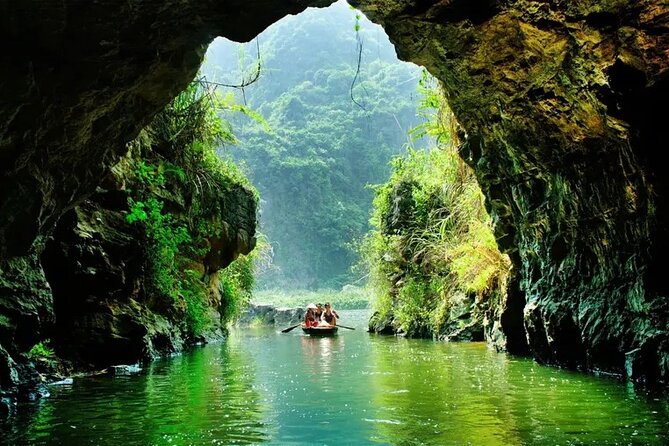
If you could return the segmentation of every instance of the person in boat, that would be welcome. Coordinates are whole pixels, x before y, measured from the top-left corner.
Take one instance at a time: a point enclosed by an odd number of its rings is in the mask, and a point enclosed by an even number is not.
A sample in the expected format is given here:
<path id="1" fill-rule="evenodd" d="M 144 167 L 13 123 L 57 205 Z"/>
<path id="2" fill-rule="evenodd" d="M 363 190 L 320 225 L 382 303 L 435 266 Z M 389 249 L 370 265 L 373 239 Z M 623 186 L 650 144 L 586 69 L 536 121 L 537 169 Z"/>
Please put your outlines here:
<path id="1" fill-rule="evenodd" d="M 317 320 L 318 321 L 322 320 L 322 316 L 324 311 L 323 307 L 321 303 L 318 303 L 315 311 L 315 315 Z"/>
<path id="2" fill-rule="evenodd" d="M 336 323 L 338 316 L 332 309 L 330 303 L 326 303 L 325 306 L 325 310 L 322 316 L 322 320 L 331 326 L 336 326 Z"/>
<path id="3" fill-rule="evenodd" d="M 304 326 L 307 328 L 314 326 L 317 326 L 319 321 L 316 317 L 315 314 L 315 310 L 317 309 L 316 305 L 312 303 L 307 306 L 307 310 L 305 314 L 304 321 Z"/>

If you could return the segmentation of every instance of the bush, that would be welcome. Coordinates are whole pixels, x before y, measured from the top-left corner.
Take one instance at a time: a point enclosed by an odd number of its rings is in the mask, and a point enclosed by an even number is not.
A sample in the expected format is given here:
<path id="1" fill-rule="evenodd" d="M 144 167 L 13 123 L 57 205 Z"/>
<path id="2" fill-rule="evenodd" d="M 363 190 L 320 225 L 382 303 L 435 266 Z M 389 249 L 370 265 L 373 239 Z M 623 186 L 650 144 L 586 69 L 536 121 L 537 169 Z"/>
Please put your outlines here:
<path id="1" fill-rule="evenodd" d="M 406 156 L 396 158 L 392 163 L 393 171 L 389 182 L 375 187 L 374 211 L 371 220 L 374 229 L 366 237 L 361 246 L 362 257 L 369 268 L 370 283 L 376 292 L 375 309 L 385 316 L 392 312 L 401 328 L 410 335 L 425 337 L 437 336 L 449 325 L 450 311 L 455 302 L 461 303 L 462 296 L 470 296 L 473 303 L 491 305 L 490 295 L 505 293 L 506 278 L 510 268 L 510 259 L 499 251 L 494 237 L 492 221 L 485 209 L 483 196 L 473 172 L 459 157 L 453 129 L 456 125 L 441 93 L 435 88 L 429 88 L 425 77 L 421 82 L 421 90 L 425 96 L 423 112 L 430 120 L 412 132 L 420 136 L 427 135 L 435 138 L 437 145 L 428 151 L 408 150 Z M 488 308 L 479 307 L 477 311 L 485 312 Z"/>
<path id="2" fill-rule="evenodd" d="M 255 281 L 254 270 L 254 266 L 255 250 L 254 253 L 246 256 L 242 255 L 234 261 L 225 269 L 219 272 L 219 277 L 220 283 L 219 288 L 221 292 L 221 303 L 226 322 L 230 322 L 240 315 L 241 311 L 250 303 Z"/>
<path id="3" fill-rule="evenodd" d="M 47 358 L 55 356 L 54 350 L 49 346 L 50 340 L 46 339 L 33 346 L 27 354 L 32 358 L 45 357 Z"/>

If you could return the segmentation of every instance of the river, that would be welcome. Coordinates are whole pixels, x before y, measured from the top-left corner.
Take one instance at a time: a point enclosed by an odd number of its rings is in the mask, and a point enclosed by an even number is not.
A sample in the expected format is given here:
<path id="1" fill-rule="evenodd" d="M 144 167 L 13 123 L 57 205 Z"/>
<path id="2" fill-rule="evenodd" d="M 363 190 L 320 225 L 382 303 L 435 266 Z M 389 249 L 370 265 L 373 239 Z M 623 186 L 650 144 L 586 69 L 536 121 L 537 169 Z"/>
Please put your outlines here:
<path id="1" fill-rule="evenodd" d="M 303 335 L 299 328 L 283 335 L 273 328 L 235 329 L 224 343 L 207 345 L 186 354 L 154 362 L 140 374 L 132 376 L 102 376 L 74 379 L 70 385 L 50 386 L 50 396 L 20 410 L 8 421 L 0 422 L 1 444 L 124 445 L 219 445 L 242 444 L 307 445 L 669 445 L 669 401 L 616 380 L 541 366 L 531 360 L 494 352 L 481 343 L 446 343 L 371 335 L 365 332 L 367 312 L 358 311 L 343 312 L 341 322 L 357 330 L 340 329 L 336 338 L 314 338 Z"/>

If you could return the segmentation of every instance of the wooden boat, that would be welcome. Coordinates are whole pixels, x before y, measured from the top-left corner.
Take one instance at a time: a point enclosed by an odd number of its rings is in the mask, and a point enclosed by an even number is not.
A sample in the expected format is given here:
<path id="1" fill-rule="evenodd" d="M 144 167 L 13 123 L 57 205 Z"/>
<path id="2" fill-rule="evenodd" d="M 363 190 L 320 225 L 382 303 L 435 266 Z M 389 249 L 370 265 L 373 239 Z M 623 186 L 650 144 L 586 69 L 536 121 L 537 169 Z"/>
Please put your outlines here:
<path id="1" fill-rule="evenodd" d="M 312 336 L 332 336 L 337 333 L 338 327 L 336 326 L 326 326 L 306 327 L 302 326 L 303 332 Z"/>

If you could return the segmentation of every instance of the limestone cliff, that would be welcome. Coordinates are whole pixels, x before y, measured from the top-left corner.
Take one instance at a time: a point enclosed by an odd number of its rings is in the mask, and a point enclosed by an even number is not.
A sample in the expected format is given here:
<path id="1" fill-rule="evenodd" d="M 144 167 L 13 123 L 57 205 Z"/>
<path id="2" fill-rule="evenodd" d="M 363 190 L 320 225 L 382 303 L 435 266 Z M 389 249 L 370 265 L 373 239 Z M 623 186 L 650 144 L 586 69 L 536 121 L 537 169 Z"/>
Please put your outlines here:
<path id="1" fill-rule="evenodd" d="M 219 119 L 216 110 L 203 106 L 205 91 L 195 82 L 180 96 L 182 108 L 167 107 L 131 145 L 129 153 L 103 178 L 93 194 L 61 217 L 54 231 L 32 254 L 11 258 L 0 272 L 0 392 L 28 396 L 40 381 L 30 357 L 24 353 L 37 343 L 48 338 L 58 357 L 77 368 L 102 368 L 115 364 L 126 364 L 180 350 L 196 342 L 223 336 L 229 312 L 230 298 L 219 285 L 219 270 L 226 267 L 241 254 L 248 254 L 254 248 L 257 198 L 243 183 L 234 167 L 216 159 L 210 144 L 218 139 L 207 139 L 207 119 Z M 170 124 L 176 121 L 180 133 L 176 135 Z"/>
<path id="2" fill-rule="evenodd" d="M 511 254 L 517 273 L 517 293 L 511 294 L 502 321 L 509 351 L 522 351 L 526 338 L 533 355 L 542 361 L 623 373 L 626 364 L 636 378 L 669 378 L 668 288 L 662 274 L 668 239 L 667 181 L 660 160 L 664 128 L 662 114 L 651 111 L 661 109 L 668 96 L 669 6 L 657 1 L 596 1 L 565 2 L 511 1 L 392 1 L 364 0 L 352 2 L 384 26 L 401 57 L 427 67 L 445 86 L 450 106 L 468 134 L 462 155 L 474 168 L 497 223 L 497 237 L 501 247 Z"/>
<path id="3" fill-rule="evenodd" d="M 138 359 L 181 350 L 184 346 L 203 337 L 210 338 L 222 335 L 225 307 L 218 289 L 218 270 L 224 268 L 240 254 L 248 254 L 254 246 L 256 200 L 252 193 L 240 185 L 218 191 L 206 219 L 205 247 L 194 255 L 184 254 L 174 260 L 198 274 L 194 279 L 206 293 L 202 308 L 202 332 L 194 333 L 188 323 L 189 313 L 188 300 L 198 297 L 181 293 L 171 297 L 154 285 L 156 265 L 150 260 L 157 254 L 150 251 L 162 248 L 152 241 L 146 224 L 139 222 L 129 223 L 127 217 L 130 212 L 129 198 L 136 196 L 139 185 L 136 175 L 138 163 L 157 160 L 155 155 L 145 154 L 140 158 L 135 151 L 115 167 L 91 197 L 62 217 L 42 254 L 42 264 L 52 291 L 55 323 L 50 330 L 50 337 L 58 354 L 81 363 L 102 367 L 114 364 L 135 363 Z M 152 191 L 153 195 L 165 197 L 164 208 L 169 210 L 173 218 L 192 226 L 196 225 L 188 201 L 194 199 L 181 189 L 177 178 Z"/>

